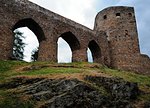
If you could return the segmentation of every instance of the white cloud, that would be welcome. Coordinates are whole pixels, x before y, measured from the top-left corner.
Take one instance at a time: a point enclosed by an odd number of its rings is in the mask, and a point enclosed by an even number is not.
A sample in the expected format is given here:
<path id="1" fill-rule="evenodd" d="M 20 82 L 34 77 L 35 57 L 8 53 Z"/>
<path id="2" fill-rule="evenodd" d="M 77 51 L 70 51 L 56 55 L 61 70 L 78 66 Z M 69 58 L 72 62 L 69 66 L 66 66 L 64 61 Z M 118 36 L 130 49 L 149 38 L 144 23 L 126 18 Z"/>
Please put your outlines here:
<path id="1" fill-rule="evenodd" d="M 61 15 L 79 23 L 88 27 L 92 29 L 94 25 L 94 21 L 96 14 L 96 0 L 60 0 L 54 0 L 56 1 L 50 0 L 30 0 L 33 2 L 49 10 Z M 71 59 L 72 55 L 71 50 L 67 43 L 61 38 L 58 41 L 58 62 L 69 62 L 73 61 Z M 91 58 L 90 61 L 92 61 Z"/>
<path id="2" fill-rule="evenodd" d="M 57 53 L 58 63 L 62 63 L 60 62 L 67 63 L 72 62 L 72 58 L 71 60 L 72 56 L 72 53 L 70 48 L 68 44 L 65 40 L 60 37 L 58 40 L 57 45 L 58 43 L 58 50 L 57 48 L 58 54 Z"/>
<path id="3" fill-rule="evenodd" d="M 93 62 L 93 59 L 92 54 L 90 49 L 88 48 L 87 52 L 88 62 Z"/>
<path id="4" fill-rule="evenodd" d="M 136 15 L 137 17 L 138 29 L 140 41 L 140 45 L 142 53 L 146 53 L 150 55 L 150 46 L 149 42 L 150 40 L 149 36 L 150 32 L 150 28 L 148 24 L 150 23 L 149 14 L 150 16 L 150 6 L 149 8 L 150 1 L 148 0 L 143 2 L 142 0 L 102 0 L 29 0 L 47 9 L 59 14 L 75 21 L 88 27 L 92 29 L 94 25 L 94 20 L 97 13 L 103 9 L 110 6 L 119 5 L 119 6 L 121 5 L 134 6 L 135 8 Z M 64 45 L 62 41 L 60 41 L 61 48 L 62 47 L 63 51 L 60 51 L 61 53 L 63 57 L 59 59 L 66 59 L 62 61 L 66 61 L 67 59 L 69 63 L 70 60 L 68 59 L 68 55 L 66 55 L 66 50 L 67 48 L 65 44 Z M 63 53 L 64 51 L 64 54 L 62 54 Z"/>
<path id="5" fill-rule="evenodd" d="M 39 46 L 39 43 L 36 36 L 35 35 L 31 30 L 26 27 L 21 27 L 23 28 L 18 28 L 19 31 L 23 33 L 23 37 L 24 35 L 25 39 L 23 39 L 23 41 L 26 45 L 24 49 L 24 57 L 25 55 L 24 60 L 28 62 L 31 60 L 31 52 Z"/>
<path id="6" fill-rule="evenodd" d="M 150 24 L 149 26 L 150 22 L 150 13 L 149 9 L 150 11 L 150 5 L 149 7 L 150 1 L 148 0 L 147 0 L 143 2 L 143 0 L 120 0 L 120 2 L 116 5 L 125 5 L 134 7 L 136 15 L 137 22 L 138 32 L 139 36 L 138 34 L 140 45 L 141 53 L 144 53 L 149 55 L 150 57 Z"/>
<path id="7" fill-rule="evenodd" d="M 94 16 L 95 18 L 96 10 L 96 0 L 54 0 L 56 1 L 52 0 L 29 0 L 47 9 L 59 14 L 75 21 L 79 23 L 87 26 L 91 28 L 93 28 Z"/>

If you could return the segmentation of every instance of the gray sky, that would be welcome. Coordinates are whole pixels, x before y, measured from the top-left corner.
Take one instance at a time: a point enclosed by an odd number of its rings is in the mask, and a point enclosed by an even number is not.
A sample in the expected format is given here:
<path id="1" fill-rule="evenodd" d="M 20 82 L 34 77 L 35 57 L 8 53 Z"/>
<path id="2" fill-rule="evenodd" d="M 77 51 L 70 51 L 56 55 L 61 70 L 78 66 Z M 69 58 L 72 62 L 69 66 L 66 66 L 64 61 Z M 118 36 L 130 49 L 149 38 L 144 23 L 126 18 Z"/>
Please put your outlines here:
<path id="1" fill-rule="evenodd" d="M 150 13 L 150 0 L 110 0 L 29 0 L 45 8 L 61 15 L 68 18 L 73 20 L 90 28 L 93 29 L 95 17 L 98 12 L 107 7 L 112 6 L 133 6 L 135 9 L 136 16 L 137 22 L 138 30 L 140 45 L 141 53 L 147 54 L 150 56 L 150 17 L 149 19 Z M 63 49 L 66 49 L 66 43 L 65 45 L 61 39 L 60 40 L 60 44 L 59 46 Z M 67 56 L 65 57 L 67 50 L 66 52 L 64 52 L 64 57 L 61 59 L 68 59 Z M 63 51 L 65 50 L 61 50 Z"/>

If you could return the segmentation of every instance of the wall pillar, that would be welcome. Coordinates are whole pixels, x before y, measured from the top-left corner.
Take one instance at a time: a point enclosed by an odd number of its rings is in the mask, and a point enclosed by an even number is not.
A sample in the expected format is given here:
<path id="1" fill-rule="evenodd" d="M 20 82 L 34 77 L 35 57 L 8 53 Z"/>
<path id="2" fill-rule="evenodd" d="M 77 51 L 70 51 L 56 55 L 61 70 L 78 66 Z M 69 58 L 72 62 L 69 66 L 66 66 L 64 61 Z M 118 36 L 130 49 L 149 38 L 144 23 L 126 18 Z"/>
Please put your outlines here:
<path id="1" fill-rule="evenodd" d="M 83 49 L 72 51 L 72 62 L 86 62 L 87 60 L 87 51 L 85 47 L 84 49 Z"/>
<path id="2" fill-rule="evenodd" d="M 7 28 L 10 26 L 3 27 L 5 26 L 2 27 L 0 24 L 0 60 L 7 60 L 11 59 L 12 55 L 13 45 L 13 34 L 11 30 Z"/>
<path id="3" fill-rule="evenodd" d="M 38 57 L 38 61 L 45 61 L 56 62 L 57 60 L 56 49 L 56 47 L 53 41 L 52 43 L 52 40 L 47 40 L 49 39 L 45 40 L 41 42 L 40 43 Z"/>

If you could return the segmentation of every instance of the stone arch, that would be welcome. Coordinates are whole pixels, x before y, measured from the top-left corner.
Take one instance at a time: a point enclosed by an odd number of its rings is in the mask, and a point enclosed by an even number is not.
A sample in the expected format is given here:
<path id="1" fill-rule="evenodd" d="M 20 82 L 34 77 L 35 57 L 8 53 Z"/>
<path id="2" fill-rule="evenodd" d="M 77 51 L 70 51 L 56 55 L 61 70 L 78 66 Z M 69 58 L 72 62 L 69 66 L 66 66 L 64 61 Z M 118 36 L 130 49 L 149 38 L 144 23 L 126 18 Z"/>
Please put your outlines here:
<path id="1" fill-rule="evenodd" d="M 38 49 L 38 53 L 39 51 L 41 48 L 40 48 L 41 46 L 40 47 L 40 42 L 41 42 L 46 39 L 43 31 L 39 24 L 36 22 L 31 18 L 24 18 L 26 19 L 22 19 L 17 22 L 16 23 L 13 27 L 12 30 L 13 31 L 19 28 L 26 27 L 32 31 L 35 35 L 36 36 L 39 43 L 39 48 L 36 49 Z M 38 58 L 37 56 L 36 61 Z M 39 57 L 39 54 L 38 55 Z"/>
<path id="2" fill-rule="evenodd" d="M 13 31 L 18 28 L 23 27 L 27 27 L 36 35 L 39 42 L 39 43 L 43 40 L 45 40 L 45 36 L 43 31 L 39 24 L 36 22 L 31 18 L 25 18 L 27 19 L 22 19 L 17 22 L 13 27 L 12 29 Z"/>
<path id="3" fill-rule="evenodd" d="M 62 34 L 61 34 L 60 38 L 61 36 L 69 45 L 72 51 L 74 51 L 80 49 L 80 44 L 78 40 L 75 35 L 71 32 L 69 31 L 70 32 L 66 32 Z"/>
<path id="4" fill-rule="evenodd" d="M 66 32 L 60 35 L 59 37 L 60 37 L 66 41 L 70 47 L 70 48 L 72 52 L 72 61 L 74 61 L 74 57 L 73 59 L 74 55 L 74 53 L 78 50 L 80 49 L 80 43 L 76 36 L 71 32 L 69 31 L 70 32 Z M 57 53 L 58 53 L 58 52 L 57 51 Z M 58 61 L 58 60 L 57 59 L 57 61 Z"/>
<path id="5" fill-rule="evenodd" d="M 89 42 L 88 47 L 91 51 L 93 59 L 93 63 L 94 62 L 100 63 L 101 61 L 101 50 L 99 46 L 95 40 L 93 40 Z"/>

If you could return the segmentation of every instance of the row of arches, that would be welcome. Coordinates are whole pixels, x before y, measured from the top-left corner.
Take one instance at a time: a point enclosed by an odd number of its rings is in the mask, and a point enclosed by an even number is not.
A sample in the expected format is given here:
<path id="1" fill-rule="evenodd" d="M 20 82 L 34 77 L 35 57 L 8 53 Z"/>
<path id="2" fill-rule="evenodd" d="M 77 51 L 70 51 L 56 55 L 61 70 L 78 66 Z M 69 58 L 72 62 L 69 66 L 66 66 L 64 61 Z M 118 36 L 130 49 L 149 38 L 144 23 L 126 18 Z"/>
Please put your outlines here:
<path id="1" fill-rule="evenodd" d="M 58 47 L 57 52 L 57 62 L 60 63 L 68 63 L 72 62 L 72 51 L 68 43 L 61 37 L 59 37 L 57 44 L 58 45 L 57 49 Z M 88 60 L 87 61 L 92 63 L 93 61 L 93 57 L 90 49 L 88 47 L 87 52 L 87 56 Z"/>
<path id="2" fill-rule="evenodd" d="M 42 29 L 39 25 L 39 24 L 34 21 L 33 19 L 29 18 L 18 21 L 13 27 L 13 31 L 15 32 L 17 30 L 23 32 L 25 39 L 23 39 L 23 42 L 28 42 L 25 48 L 24 54 L 25 56 L 23 60 L 28 61 L 28 62 L 31 61 L 30 57 L 31 59 L 32 52 L 35 48 L 40 49 L 40 42 L 43 42 L 41 41 L 46 40 L 46 38 Z M 57 41 L 57 61 L 58 63 L 67 62 L 72 62 L 72 53 L 77 50 L 80 50 L 80 43 L 76 36 L 70 31 L 64 33 L 62 33 L 59 37 Z M 95 40 L 91 40 L 88 44 L 87 49 L 87 54 L 88 62 L 98 62 L 95 60 L 99 60 L 101 57 L 101 50 L 99 46 Z"/>

